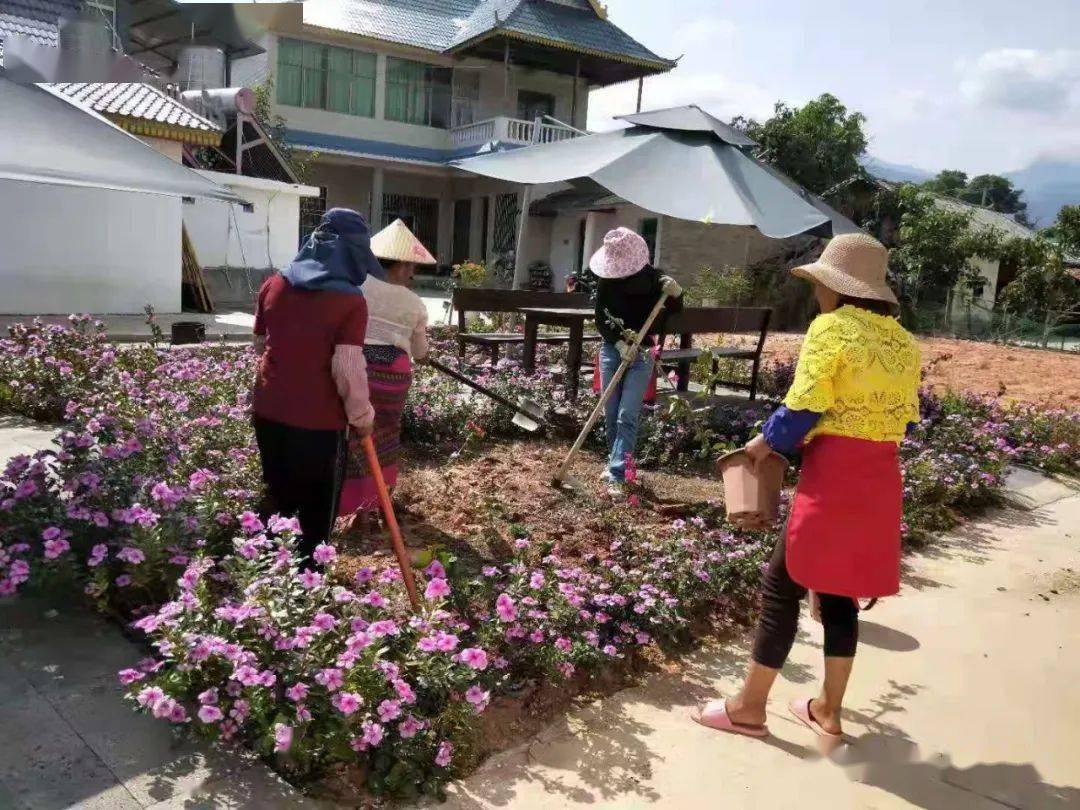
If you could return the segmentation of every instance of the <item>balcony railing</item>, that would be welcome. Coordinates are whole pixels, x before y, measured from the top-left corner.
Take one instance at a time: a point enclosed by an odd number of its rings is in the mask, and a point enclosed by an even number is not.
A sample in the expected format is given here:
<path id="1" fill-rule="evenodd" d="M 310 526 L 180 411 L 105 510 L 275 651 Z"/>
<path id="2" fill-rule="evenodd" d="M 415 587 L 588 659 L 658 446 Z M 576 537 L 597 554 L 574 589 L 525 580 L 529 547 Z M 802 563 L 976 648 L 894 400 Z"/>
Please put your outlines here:
<path id="1" fill-rule="evenodd" d="M 490 141 L 499 141 L 520 145 L 551 143 L 571 139 L 580 135 L 579 131 L 557 123 L 546 123 L 540 118 L 531 121 L 503 116 L 493 118 L 453 128 L 451 134 L 455 147 L 478 146 Z"/>

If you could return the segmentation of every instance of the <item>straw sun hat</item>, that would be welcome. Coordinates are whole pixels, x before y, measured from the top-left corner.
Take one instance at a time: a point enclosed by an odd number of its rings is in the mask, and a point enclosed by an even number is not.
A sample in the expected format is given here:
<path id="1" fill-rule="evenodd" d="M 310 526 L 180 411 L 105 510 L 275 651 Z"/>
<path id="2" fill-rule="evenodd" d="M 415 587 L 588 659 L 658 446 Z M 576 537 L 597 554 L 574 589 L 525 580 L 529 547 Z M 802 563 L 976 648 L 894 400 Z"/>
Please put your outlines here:
<path id="1" fill-rule="evenodd" d="M 371 249 L 375 256 L 384 260 L 428 265 L 437 263 L 435 259 L 419 240 L 412 233 L 400 218 L 398 219 L 371 238 Z"/>
<path id="2" fill-rule="evenodd" d="M 860 233 L 838 235 L 830 241 L 816 262 L 794 268 L 792 272 L 795 276 L 817 282 L 843 296 L 885 301 L 893 304 L 897 304 L 897 297 L 887 283 L 888 250 L 881 243 L 869 235 Z"/>

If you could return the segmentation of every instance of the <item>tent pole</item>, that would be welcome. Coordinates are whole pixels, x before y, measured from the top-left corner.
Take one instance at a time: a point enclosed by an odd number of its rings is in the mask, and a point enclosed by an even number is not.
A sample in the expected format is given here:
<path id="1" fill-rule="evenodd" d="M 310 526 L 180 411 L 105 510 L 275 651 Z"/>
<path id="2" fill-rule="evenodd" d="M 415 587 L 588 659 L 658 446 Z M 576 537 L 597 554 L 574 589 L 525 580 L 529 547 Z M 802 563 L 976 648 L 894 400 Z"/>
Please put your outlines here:
<path id="1" fill-rule="evenodd" d="M 636 112 L 640 114 L 642 106 L 643 86 L 643 82 L 644 76 L 639 77 L 638 84 L 637 95 Z"/>
<path id="2" fill-rule="evenodd" d="M 527 229 L 527 222 L 529 214 L 529 205 L 531 186 L 525 185 L 522 194 L 522 200 L 518 223 L 517 238 L 515 246 L 515 256 L 514 277 L 512 286 L 516 289 L 524 289 L 526 284 L 523 247 Z"/>

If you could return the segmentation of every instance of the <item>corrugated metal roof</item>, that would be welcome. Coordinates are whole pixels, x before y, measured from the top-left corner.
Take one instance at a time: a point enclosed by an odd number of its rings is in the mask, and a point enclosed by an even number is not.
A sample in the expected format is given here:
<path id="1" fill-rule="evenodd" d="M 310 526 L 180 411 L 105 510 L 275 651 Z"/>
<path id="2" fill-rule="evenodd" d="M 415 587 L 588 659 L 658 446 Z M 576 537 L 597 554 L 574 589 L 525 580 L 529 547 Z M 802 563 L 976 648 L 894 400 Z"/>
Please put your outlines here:
<path id="1" fill-rule="evenodd" d="M 305 24 L 403 44 L 438 52 L 457 50 L 478 39 L 501 32 L 577 50 L 665 66 L 674 64 L 658 56 L 610 22 L 600 18 L 588 4 L 560 2 L 552 0 L 310 0 L 304 4 L 303 19 Z"/>
<path id="2" fill-rule="evenodd" d="M 1030 228 L 1018 222 L 1010 215 L 998 212 L 951 198 L 938 195 L 934 195 L 938 206 L 950 211 L 969 214 L 972 216 L 972 225 L 978 228 L 994 228 L 1008 235 L 1030 239 L 1036 237 L 1036 232 Z"/>
<path id="3" fill-rule="evenodd" d="M 139 83 L 120 83 L 93 82 L 89 83 L 57 83 L 50 85 L 62 94 L 102 114 L 135 118 L 206 132 L 221 132 L 220 127 L 151 85 Z"/>

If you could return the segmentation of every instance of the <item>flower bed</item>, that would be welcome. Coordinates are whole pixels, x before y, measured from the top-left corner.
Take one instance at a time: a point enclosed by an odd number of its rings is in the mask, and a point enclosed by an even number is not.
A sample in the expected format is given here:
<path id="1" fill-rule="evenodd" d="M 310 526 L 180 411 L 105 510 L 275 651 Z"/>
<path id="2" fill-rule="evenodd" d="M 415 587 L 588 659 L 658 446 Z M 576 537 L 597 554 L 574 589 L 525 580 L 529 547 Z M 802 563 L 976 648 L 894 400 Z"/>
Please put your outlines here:
<path id="1" fill-rule="evenodd" d="M 78 584 L 103 610 L 136 623 L 154 646 L 155 655 L 122 675 L 138 708 L 208 735 L 244 741 L 268 756 L 286 773 L 305 776 L 341 764 L 363 764 L 369 788 L 405 796 L 415 789 L 437 794 L 447 779 L 472 767 L 481 751 L 479 716 L 489 700 L 524 679 L 562 679 L 632 661 L 643 648 L 685 637 L 695 620 L 748 605 L 773 537 L 736 535 L 715 522 L 715 508 L 685 522 L 646 520 L 632 505 L 579 504 L 594 524 L 592 545 L 567 553 L 573 543 L 530 528 L 552 514 L 516 514 L 541 503 L 525 494 L 510 508 L 493 500 L 487 526 L 505 532 L 510 548 L 494 552 L 466 527 L 459 538 L 474 554 L 443 553 L 427 570 L 425 610 L 415 618 L 408 613 L 392 571 L 361 570 L 357 579 L 329 548 L 320 550 L 327 572 L 297 570 L 289 521 L 259 522 L 259 468 L 247 412 L 255 358 L 245 349 L 214 347 L 170 351 L 146 347 L 116 350 L 83 318 L 72 328 L 21 326 L 0 347 L 0 411 L 65 422 L 56 449 L 13 460 L 0 478 L 0 594 Z M 1021 407 L 1004 408 L 987 399 L 925 396 L 922 422 L 901 450 L 905 476 L 905 537 L 916 540 L 952 525 L 959 514 L 997 499 L 1010 460 L 1074 475 L 1080 468 L 1080 414 Z M 514 435 L 510 411 L 471 395 L 429 369 L 420 369 L 405 415 L 406 440 L 427 450 L 503 452 L 491 440 Z M 645 422 L 640 461 L 644 467 L 694 470 L 746 440 L 772 407 L 764 403 L 753 408 L 698 411 L 673 403 Z M 550 373 L 527 376 L 511 361 L 478 376 L 510 397 L 528 396 L 581 419 L 594 400 L 587 393 L 572 407 Z M 544 351 L 541 369 L 559 361 L 558 351 Z M 777 368 L 770 377 L 780 386 L 789 369 Z"/>

